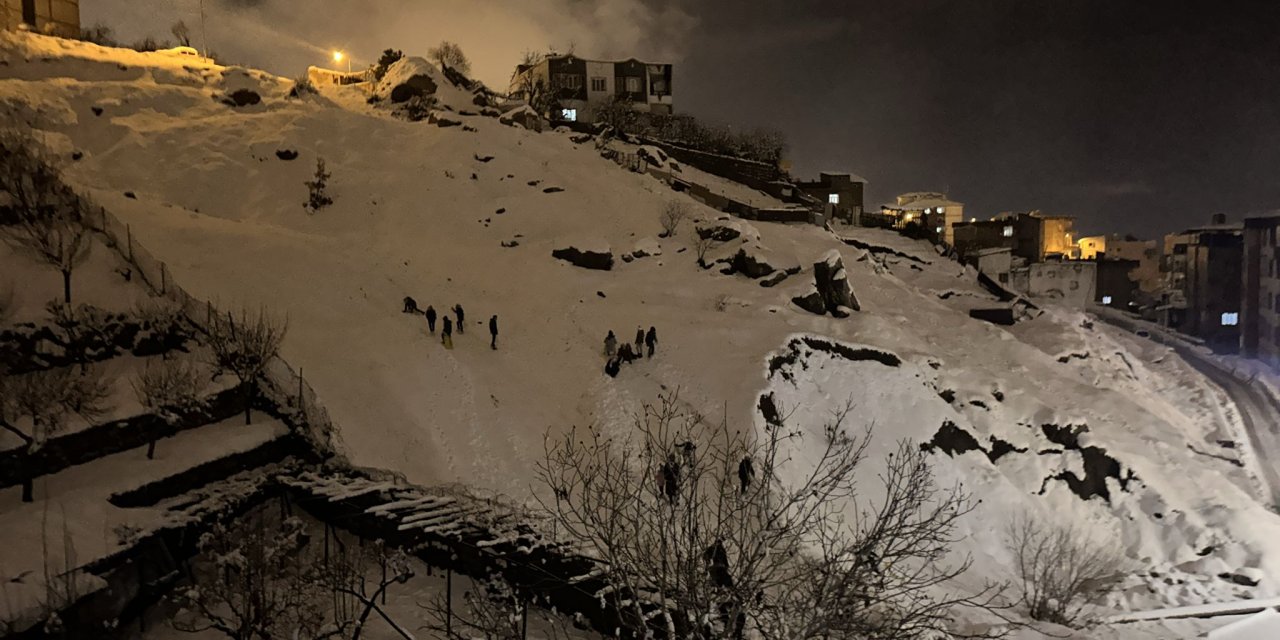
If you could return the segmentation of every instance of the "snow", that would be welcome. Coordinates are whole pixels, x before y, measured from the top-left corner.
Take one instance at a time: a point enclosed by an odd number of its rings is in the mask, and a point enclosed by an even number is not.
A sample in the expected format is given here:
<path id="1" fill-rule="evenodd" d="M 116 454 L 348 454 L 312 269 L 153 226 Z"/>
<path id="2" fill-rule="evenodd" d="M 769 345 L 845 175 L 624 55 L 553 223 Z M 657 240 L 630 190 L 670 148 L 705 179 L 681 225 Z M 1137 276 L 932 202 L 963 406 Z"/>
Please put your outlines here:
<path id="1" fill-rule="evenodd" d="M 42 114 L 40 127 L 59 154 L 82 150 L 84 159 L 67 165 L 67 177 L 119 216 L 187 291 L 225 307 L 266 305 L 290 317 L 282 355 L 305 375 L 341 432 L 343 451 L 354 464 L 387 469 L 414 483 L 461 485 L 525 500 L 546 435 L 591 423 L 624 435 L 639 404 L 675 387 L 689 406 L 737 425 L 759 425 L 757 395 L 769 390 L 791 409 L 795 426 L 815 429 L 848 400 L 854 402 L 853 427 L 875 426 L 864 499 L 874 495 L 876 460 L 902 437 L 928 441 L 947 420 L 989 447 L 993 437 L 1028 450 L 991 461 L 980 452 L 933 456 L 941 485 L 960 481 L 982 501 L 963 522 L 958 552 L 976 560 L 967 582 L 1012 577 L 1002 528 L 1021 512 L 1115 538 L 1129 561 L 1120 591 L 1097 606 L 1103 614 L 1276 594 L 1280 584 L 1280 518 L 1259 500 L 1251 453 L 1226 451 L 1216 440 L 1246 441 L 1228 400 L 1172 353 L 1155 351 L 1100 328 L 1082 329 L 1083 314 L 1054 310 L 1007 328 L 971 319 L 968 310 L 997 304 L 967 269 L 923 243 L 880 229 L 840 228 L 840 237 L 813 225 L 746 224 L 690 200 L 691 218 L 741 230 L 726 250 L 754 242 L 804 265 L 838 258 L 863 310 L 843 319 L 807 314 L 789 302 L 812 278 L 794 277 L 773 288 L 698 267 L 690 230 L 662 241 L 663 256 L 615 264 L 611 272 L 567 268 L 550 250 L 589 237 L 610 247 L 629 248 L 660 231 L 658 215 L 675 193 L 653 176 L 628 172 L 567 136 L 542 135 L 480 117 L 461 116 L 476 132 L 398 121 L 367 105 L 353 87 L 323 87 L 317 100 L 285 100 L 268 91 L 256 110 L 236 110 L 209 99 L 223 90 L 221 74 L 190 73 L 167 62 L 121 72 L 117 65 L 134 54 L 84 47 L 65 52 L 38 35 L 2 34 L 0 58 L 9 61 L 0 96 Z M 1099 447 L 1137 478 L 1124 489 L 1109 479 L 1110 498 L 1082 500 L 1053 475 L 1084 472 L 1079 452 L 1038 453 L 1057 448 L 1042 431 L 1045 425 L 1088 425 L 1085 445 Z M 899 366 L 849 360 L 810 348 L 790 379 L 769 375 L 766 362 L 802 335 L 886 351 L 902 358 Z M 615 379 L 602 374 L 601 341 L 610 329 L 627 338 L 637 325 L 657 327 L 656 357 L 631 364 Z M 467 310 L 468 330 L 446 351 L 421 318 L 399 312 L 405 295 L 442 312 L 460 302 Z M 1258 568 L 1267 578 L 1254 589 L 1178 568 L 1209 549 L 1228 566 Z M 301 207 L 316 158 L 328 164 L 333 205 L 311 215 Z M 485 321 L 495 313 L 502 327 L 497 350 L 489 349 Z M 1189 627 L 1165 626 L 1150 637 L 1191 637 Z M 281 147 L 299 151 L 297 161 L 277 160 Z M 56 63 L 23 62 L 44 55 L 59 57 Z M 1241 459 L 1244 468 L 1204 452 Z M 1068 351 L 1091 356 L 1058 362 Z M 518 248 L 499 244 L 519 234 Z M 109 104 L 100 118 L 89 108 Z M 800 448 L 798 465 L 813 452 Z"/>

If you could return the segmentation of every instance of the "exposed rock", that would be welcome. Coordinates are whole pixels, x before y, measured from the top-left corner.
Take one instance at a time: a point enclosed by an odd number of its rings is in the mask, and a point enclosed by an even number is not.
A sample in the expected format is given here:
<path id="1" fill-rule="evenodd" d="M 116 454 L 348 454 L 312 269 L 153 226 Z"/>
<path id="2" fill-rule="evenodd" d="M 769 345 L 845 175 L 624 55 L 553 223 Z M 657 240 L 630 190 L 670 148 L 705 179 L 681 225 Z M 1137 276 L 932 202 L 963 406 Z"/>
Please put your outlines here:
<path id="1" fill-rule="evenodd" d="M 279 149 L 274 153 L 279 159 L 288 161 L 296 159 L 299 153 L 295 150 L 289 149 Z"/>
<path id="2" fill-rule="evenodd" d="M 778 271 L 761 280 L 759 284 L 763 287 L 773 287 L 780 283 L 792 274 L 785 271 Z"/>
<path id="3" fill-rule="evenodd" d="M 553 193 L 564 192 L 564 188 L 553 186 L 551 187 L 547 187 L 543 189 L 543 193 Z"/>
<path id="4" fill-rule="evenodd" d="M 860 306 L 850 287 L 840 254 L 835 250 L 830 250 L 822 261 L 814 264 L 815 287 L 822 297 L 827 310 L 838 317 L 844 317 L 849 313 L 839 308 L 844 307 L 852 311 L 860 311 Z"/>
<path id="5" fill-rule="evenodd" d="M 712 221 L 701 221 L 695 224 L 695 230 L 701 238 L 708 238 L 721 242 L 728 242 L 741 237 L 748 241 L 758 241 L 760 237 L 758 231 L 749 224 L 732 218 L 725 217 Z"/>
<path id="6" fill-rule="evenodd" d="M 1251 567 L 1243 567 L 1231 572 L 1226 572 L 1219 574 L 1219 577 L 1239 585 L 1250 587 L 1257 586 L 1265 577 L 1265 573 L 1259 569 Z"/>
<path id="7" fill-rule="evenodd" d="M 92 106 L 91 109 L 95 116 L 100 116 L 103 114 L 104 110 L 101 106 Z"/>
<path id="8" fill-rule="evenodd" d="M 478 154 L 474 154 L 474 158 L 478 161 L 483 163 L 487 163 L 494 159 L 494 156 L 486 155 L 482 156 Z"/>
<path id="9" fill-rule="evenodd" d="M 255 105 L 261 103 L 261 96 L 255 91 L 248 89 L 242 88 L 234 91 L 223 98 L 222 102 L 230 106 L 241 107 Z"/>
<path id="10" fill-rule="evenodd" d="M 449 119 L 445 117 L 438 111 L 432 111 L 428 118 L 428 123 L 442 128 L 462 125 L 461 121 Z"/>
<path id="11" fill-rule="evenodd" d="M 998 307 L 994 308 L 977 308 L 969 310 L 969 317 L 998 325 L 1005 326 L 1012 326 L 1016 321 L 1014 310 L 1010 307 Z"/>
<path id="12" fill-rule="evenodd" d="M 803 309 L 812 313 L 819 315 L 824 315 L 826 311 L 825 301 L 816 288 L 811 285 L 809 291 L 802 295 L 793 297 L 792 302 Z"/>
<path id="13" fill-rule="evenodd" d="M 375 94 L 394 103 L 404 102 L 415 96 L 432 96 L 437 92 L 438 84 L 433 77 L 436 73 L 435 67 L 421 57 L 403 57 L 390 66 L 375 89 Z"/>
<path id="14" fill-rule="evenodd" d="M 597 241 L 576 244 L 555 249 L 551 252 L 553 257 L 566 261 L 576 266 L 588 269 L 603 270 L 611 270 L 614 263 L 613 254 L 606 244 Z"/>
<path id="15" fill-rule="evenodd" d="M 502 241 L 500 245 L 507 248 L 511 248 L 519 246 L 519 242 L 516 240 L 512 240 L 508 241 Z"/>
<path id="16" fill-rule="evenodd" d="M 499 116 L 499 122 L 511 126 L 519 126 L 530 130 L 541 131 L 542 127 L 542 117 L 533 109 L 527 105 L 522 105 L 504 113 Z"/>

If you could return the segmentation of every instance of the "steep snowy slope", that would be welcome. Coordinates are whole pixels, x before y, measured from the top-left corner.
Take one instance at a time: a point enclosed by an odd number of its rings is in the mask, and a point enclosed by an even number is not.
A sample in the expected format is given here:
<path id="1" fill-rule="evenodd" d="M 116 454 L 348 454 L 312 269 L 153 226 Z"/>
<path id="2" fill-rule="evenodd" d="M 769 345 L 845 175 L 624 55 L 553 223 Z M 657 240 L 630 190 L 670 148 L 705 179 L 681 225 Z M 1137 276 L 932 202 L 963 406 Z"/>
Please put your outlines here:
<path id="1" fill-rule="evenodd" d="M 961 548 L 978 558 L 974 578 L 1009 578 L 1001 530 L 1016 512 L 1080 523 L 1114 537 L 1134 563 L 1113 608 L 1142 608 L 1275 593 L 1275 580 L 1250 589 L 1216 577 L 1247 566 L 1280 576 L 1280 518 L 1259 504 L 1240 427 L 1224 398 L 1169 355 L 1153 357 L 1075 314 L 1052 312 L 1008 329 L 969 319 L 967 309 L 994 304 L 968 271 L 917 242 L 874 230 L 852 230 L 862 249 L 816 227 L 753 224 L 763 255 L 805 268 L 775 287 L 697 266 L 688 223 L 674 238 L 658 239 L 658 215 L 667 202 L 683 198 L 648 176 L 630 173 L 564 134 L 528 132 L 479 116 L 448 114 L 465 125 L 445 128 L 393 119 L 350 87 L 287 100 L 288 81 L 241 69 L 190 67 L 165 59 L 30 36 L 0 35 L 0 96 L 9 118 L 32 122 L 64 160 L 68 178 L 121 217 L 189 292 L 228 305 L 265 305 L 290 317 L 284 357 L 304 373 L 340 427 L 345 453 L 357 464 L 393 469 L 420 483 L 454 483 L 525 497 L 545 434 L 592 422 L 625 431 L 638 404 L 672 388 L 709 416 L 726 411 L 731 424 L 762 426 L 758 397 L 767 392 L 801 424 L 817 429 L 835 408 L 851 401 L 858 423 L 875 425 L 877 454 L 901 437 L 934 444 L 940 477 L 963 482 L 983 502 L 965 525 L 970 536 Z M 862 310 L 845 319 L 810 314 L 790 302 L 813 282 L 812 264 L 837 249 Z M 628 342 L 638 326 L 658 329 L 658 353 L 610 378 L 603 373 L 602 342 L 609 329 Z M 553 248 L 608 244 L 617 258 L 642 244 L 660 246 L 660 253 L 594 272 L 551 258 Z M 466 308 L 466 332 L 446 351 L 419 316 L 399 313 L 406 294 L 444 314 L 456 303 Z M 317 157 L 327 162 L 333 205 L 312 214 L 302 206 Z M 236 109 L 219 99 L 245 86 L 260 92 L 262 103 Z M 501 329 L 497 351 L 488 349 L 487 320 L 496 313 Z M 738 238 L 715 250 L 718 257 L 755 244 Z M 840 345 L 864 347 L 884 355 L 866 360 Z M 722 215 L 685 199 L 699 219 Z M 874 486 L 876 464 L 867 465 L 867 486 Z"/>

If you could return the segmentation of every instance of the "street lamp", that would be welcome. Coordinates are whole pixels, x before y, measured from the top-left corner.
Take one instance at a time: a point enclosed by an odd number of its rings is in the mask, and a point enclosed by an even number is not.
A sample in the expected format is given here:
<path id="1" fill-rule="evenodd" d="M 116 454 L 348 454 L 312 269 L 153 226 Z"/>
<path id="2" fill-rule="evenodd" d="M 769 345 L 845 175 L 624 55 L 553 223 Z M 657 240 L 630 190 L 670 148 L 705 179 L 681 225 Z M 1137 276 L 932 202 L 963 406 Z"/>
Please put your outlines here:
<path id="1" fill-rule="evenodd" d="M 348 69 L 348 73 L 352 72 L 351 71 L 351 63 L 350 58 L 346 56 L 343 52 L 335 50 L 332 55 L 335 63 L 340 63 L 345 58 L 347 59 Z"/>

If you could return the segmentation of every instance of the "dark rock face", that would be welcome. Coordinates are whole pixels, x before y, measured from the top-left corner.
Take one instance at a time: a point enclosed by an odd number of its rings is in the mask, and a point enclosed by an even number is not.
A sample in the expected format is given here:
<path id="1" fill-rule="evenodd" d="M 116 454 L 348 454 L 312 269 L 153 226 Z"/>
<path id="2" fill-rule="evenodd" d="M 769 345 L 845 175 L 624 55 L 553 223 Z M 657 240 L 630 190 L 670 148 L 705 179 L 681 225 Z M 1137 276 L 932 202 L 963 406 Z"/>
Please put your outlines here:
<path id="1" fill-rule="evenodd" d="M 994 308 L 977 308 L 969 310 L 969 317 L 998 325 L 1005 326 L 1010 326 L 1015 324 L 1016 320 L 1012 307 L 998 307 Z"/>
<path id="2" fill-rule="evenodd" d="M 427 75 L 414 75 L 392 89 L 389 96 L 392 103 L 404 102 L 415 96 L 422 96 L 433 95 L 437 89 L 436 83 Z"/>
<path id="3" fill-rule="evenodd" d="M 289 161 L 298 158 L 298 153 L 296 150 L 286 149 L 280 149 L 275 152 L 278 159 Z"/>
<path id="4" fill-rule="evenodd" d="M 740 231 L 729 226 L 719 225 L 711 225 L 713 226 L 697 227 L 697 234 L 704 239 L 708 238 L 720 242 L 725 242 L 733 240 L 740 236 Z"/>
<path id="5" fill-rule="evenodd" d="M 225 96 L 223 102 L 231 106 L 240 107 L 255 105 L 261 103 L 261 97 L 257 92 L 247 89 L 239 89 Z"/>
<path id="6" fill-rule="evenodd" d="M 860 306 L 849 285 L 842 260 L 838 255 L 830 256 L 825 260 L 814 264 L 815 287 L 822 297 L 826 306 L 826 310 L 839 317 L 843 317 L 842 307 L 856 311 L 860 310 Z"/>
<path id="7" fill-rule="evenodd" d="M 826 311 L 826 304 L 821 294 L 815 289 L 811 289 L 808 293 L 802 296 L 797 296 L 792 298 L 792 302 L 803 309 L 817 315 L 824 315 Z"/>
<path id="8" fill-rule="evenodd" d="M 601 252 L 589 250 L 582 250 L 571 246 L 552 250 L 552 257 L 560 259 L 582 268 L 600 270 L 611 270 L 614 263 L 612 252 Z"/>
<path id="9" fill-rule="evenodd" d="M 723 272 L 727 274 L 740 273 L 752 279 L 762 278 L 771 274 L 777 270 L 774 266 L 761 259 L 757 255 L 747 252 L 744 248 L 740 248 L 729 260 L 729 265 Z"/>

